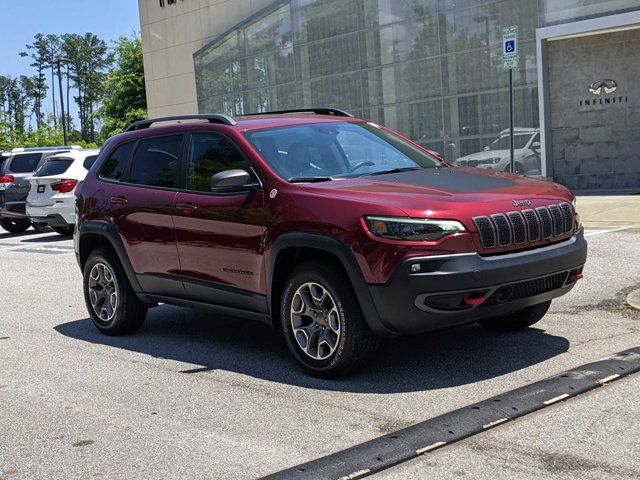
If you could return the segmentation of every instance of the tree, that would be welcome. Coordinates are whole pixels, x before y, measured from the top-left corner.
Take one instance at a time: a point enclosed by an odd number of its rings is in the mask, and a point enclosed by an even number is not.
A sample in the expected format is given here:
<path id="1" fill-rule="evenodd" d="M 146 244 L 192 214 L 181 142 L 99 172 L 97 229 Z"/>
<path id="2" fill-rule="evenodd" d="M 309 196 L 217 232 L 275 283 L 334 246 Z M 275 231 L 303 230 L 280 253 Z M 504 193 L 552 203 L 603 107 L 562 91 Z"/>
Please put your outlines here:
<path id="1" fill-rule="evenodd" d="M 43 33 L 35 34 L 33 43 L 26 45 L 27 51 L 18 54 L 23 57 L 30 57 L 34 62 L 30 65 L 36 69 L 35 84 L 33 90 L 34 113 L 36 118 L 36 124 L 37 128 L 41 128 L 44 119 L 43 102 L 46 97 L 47 89 L 45 72 L 50 62 L 50 55 L 49 46 L 47 38 Z"/>
<path id="2" fill-rule="evenodd" d="M 103 105 L 99 112 L 103 122 L 103 134 L 107 137 L 123 131 L 129 124 L 147 117 L 147 106 L 143 64 L 142 43 L 140 37 L 120 37 L 115 47 L 115 67 L 107 75 L 104 86 Z"/>
<path id="3" fill-rule="evenodd" d="M 100 39 L 91 32 L 84 35 L 72 34 L 63 35 L 61 48 L 63 55 L 71 61 L 70 68 L 70 78 L 78 94 L 74 99 L 78 107 L 78 113 L 82 138 L 86 141 L 95 142 L 96 118 L 95 112 L 104 91 L 105 70 L 113 63 L 113 55 L 109 50 L 105 41 Z"/>

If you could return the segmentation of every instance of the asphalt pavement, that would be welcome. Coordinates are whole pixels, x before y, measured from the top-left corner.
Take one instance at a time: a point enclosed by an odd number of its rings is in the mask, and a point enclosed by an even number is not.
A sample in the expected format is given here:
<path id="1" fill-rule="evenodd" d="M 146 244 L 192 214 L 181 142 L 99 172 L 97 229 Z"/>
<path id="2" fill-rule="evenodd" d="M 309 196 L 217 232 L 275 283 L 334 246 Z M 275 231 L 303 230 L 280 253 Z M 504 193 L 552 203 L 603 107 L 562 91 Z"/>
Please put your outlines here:
<path id="1" fill-rule="evenodd" d="M 310 378 L 291 360 L 280 337 L 265 324 L 164 305 L 150 311 L 146 325 L 135 335 L 116 338 L 99 335 L 87 317 L 71 240 L 53 233 L 0 234 L 0 274 L 2 293 L 0 308 L 0 479 L 174 479 L 253 479 L 341 450 L 626 349 L 640 346 L 640 313 L 624 305 L 627 294 L 640 287 L 640 228 L 608 226 L 588 228 L 590 251 L 585 277 L 570 294 L 555 301 L 548 315 L 536 327 L 517 333 L 498 334 L 473 326 L 386 342 L 369 368 L 350 379 L 331 381 Z M 524 417 L 377 474 L 377 478 L 640 478 L 639 374 Z"/>

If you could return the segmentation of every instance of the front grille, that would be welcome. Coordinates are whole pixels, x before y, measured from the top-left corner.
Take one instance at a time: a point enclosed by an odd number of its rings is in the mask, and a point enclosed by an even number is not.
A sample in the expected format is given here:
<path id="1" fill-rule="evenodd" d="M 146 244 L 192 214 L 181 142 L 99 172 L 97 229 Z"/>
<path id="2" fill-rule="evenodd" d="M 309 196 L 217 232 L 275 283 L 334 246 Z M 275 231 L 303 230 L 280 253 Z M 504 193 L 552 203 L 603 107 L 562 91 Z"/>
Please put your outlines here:
<path id="1" fill-rule="evenodd" d="M 510 300 L 516 300 L 548 292 L 549 291 L 557 289 L 563 286 L 567 278 L 568 274 L 567 272 L 560 273 L 541 278 L 536 279 L 523 282 L 513 285 L 513 293 Z"/>
<path id="2" fill-rule="evenodd" d="M 480 235 L 481 243 L 483 248 L 487 249 L 494 248 L 496 245 L 495 231 L 493 226 L 491 222 L 488 217 L 478 217 L 473 219 L 475 225 Z"/>
<path id="3" fill-rule="evenodd" d="M 509 223 L 505 215 L 501 214 L 496 214 L 491 216 L 493 222 L 496 227 L 496 231 L 498 239 L 498 245 L 501 247 L 509 246 L 511 243 L 511 228 Z"/>
<path id="4" fill-rule="evenodd" d="M 496 290 L 482 306 L 488 306 L 509 301 L 513 301 L 538 295 L 552 291 L 561 288 L 567 280 L 569 272 L 565 271 L 560 273 L 555 274 L 544 277 L 503 286 Z"/>
<path id="5" fill-rule="evenodd" d="M 505 214 L 500 213 L 489 216 L 475 217 L 473 221 L 477 229 L 480 238 L 481 246 L 486 249 L 524 244 L 528 239 L 529 243 L 537 242 L 541 239 L 549 239 L 562 236 L 573 231 L 574 221 L 574 215 L 572 207 L 568 203 L 564 203 L 550 205 L 546 207 L 539 207 L 534 210 L 528 209 L 521 212 L 516 211 Z"/>

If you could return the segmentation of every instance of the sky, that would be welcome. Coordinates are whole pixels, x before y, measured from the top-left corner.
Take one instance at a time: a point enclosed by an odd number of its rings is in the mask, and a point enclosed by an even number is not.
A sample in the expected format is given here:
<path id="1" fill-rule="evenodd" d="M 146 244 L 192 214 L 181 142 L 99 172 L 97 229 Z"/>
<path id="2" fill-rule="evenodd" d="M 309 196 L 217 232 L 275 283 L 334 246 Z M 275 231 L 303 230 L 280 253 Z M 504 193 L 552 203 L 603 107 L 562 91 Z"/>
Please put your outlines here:
<path id="1" fill-rule="evenodd" d="M 36 72 L 30 67 L 31 59 L 19 57 L 19 53 L 25 50 L 25 45 L 32 42 L 33 37 L 36 33 L 55 34 L 92 32 L 109 43 L 121 36 L 129 36 L 140 31 L 138 0 L 0 0 L 0 74 L 15 77 L 22 75 L 32 76 Z M 52 112 L 52 102 L 50 96 L 44 103 L 46 114 Z M 49 77 L 46 82 L 51 83 Z"/>

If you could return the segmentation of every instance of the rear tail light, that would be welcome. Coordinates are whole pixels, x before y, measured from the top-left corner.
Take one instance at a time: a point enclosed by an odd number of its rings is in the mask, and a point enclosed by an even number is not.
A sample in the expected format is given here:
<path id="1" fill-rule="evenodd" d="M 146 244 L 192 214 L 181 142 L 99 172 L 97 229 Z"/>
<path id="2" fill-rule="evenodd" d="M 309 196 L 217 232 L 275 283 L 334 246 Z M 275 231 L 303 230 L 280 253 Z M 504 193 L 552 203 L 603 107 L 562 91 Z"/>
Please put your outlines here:
<path id="1" fill-rule="evenodd" d="M 81 196 L 80 195 L 80 190 L 82 183 L 82 181 L 78 181 L 76 186 L 74 190 L 74 195 L 77 197 Z"/>
<path id="2" fill-rule="evenodd" d="M 10 175 L 3 175 L 5 176 L 0 176 L 0 183 L 13 183 L 15 180 L 14 176 Z"/>
<path id="3" fill-rule="evenodd" d="M 78 180 L 74 179 L 64 179 L 59 182 L 51 184 L 52 190 L 57 191 L 61 193 L 67 193 L 73 191 L 78 183 Z"/>

